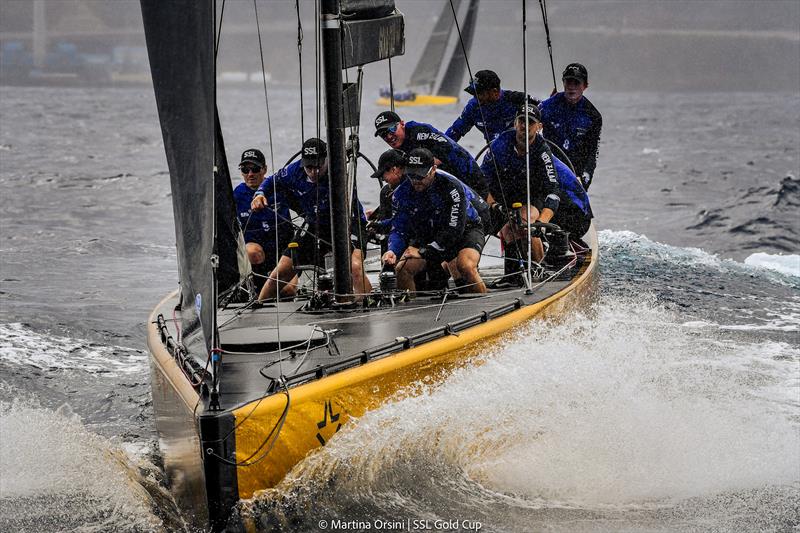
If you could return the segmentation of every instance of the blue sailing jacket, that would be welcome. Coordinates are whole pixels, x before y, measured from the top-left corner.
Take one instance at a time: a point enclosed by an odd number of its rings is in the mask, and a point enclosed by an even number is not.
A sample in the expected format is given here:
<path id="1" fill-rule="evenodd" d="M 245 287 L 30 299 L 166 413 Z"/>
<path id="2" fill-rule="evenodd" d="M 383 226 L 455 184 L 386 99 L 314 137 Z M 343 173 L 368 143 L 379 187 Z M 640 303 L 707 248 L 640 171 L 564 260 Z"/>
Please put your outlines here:
<path id="1" fill-rule="evenodd" d="M 267 177 L 258 188 L 257 194 L 263 194 L 270 198 L 273 190 L 273 182 L 280 198 L 285 198 L 290 208 L 303 217 L 306 223 L 312 227 L 318 224 L 323 227 L 330 227 L 330 189 L 327 174 L 320 177 L 318 183 L 312 182 L 306 174 L 299 159 L 283 168 L 277 173 Z M 360 221 L 366 221 L 363 208 L 360 202 L 354 196 L 353 205 L 358 207 Z M 354 210 L 354 221 L 356 215 Z"/>
<path id="2" fill-rule="evenodd" d="M 588 195 L 578 179 L 565 163 L 553 156 L 546 141 L 538 134 L 529 150 L 530 164 L 530 184 L 532 203 L 539 207 L 548 207 L 556 213 L 560 205 L 573 204 L 586 216 L 592 216 Z M 510 130 L 503 133 L 490 144 L 490 148 L 481 165 L 488 182 L 491 194 L 496 201 L 508 207 L 516 202 L 527 203 L 526 165 L 524 155 L 518 155 L 515 148 L 516 130 Z"/>
<path id="3" fill-rule="evenodd" d="M 421 147 L 430 150 L 436 158 L 441 161 L 440 169 L 455 176 L 469 186 L 482 197 L 486 196 L 486 183 L 479 166 L 470 153 L 450 138 L 445 135 L 430 124 L 411 121 L 406 121 L 405 126 L 405 139 L 399 149 L 407 153 L 413 149 Z"/>
<path id="4" fill-rule="evenodd" d="M 399 257 L 413 239 L 420 246 L 426 246 L 439 251 L 451 249 L 458 244 L 466 229 L 482 223 L 482 217 L 486 216 L 488 209 L 486 202 L 473 190 L 455 177 L 438 169 L 434 181 L 425 191 L 419 192 L 415 191 L 410 180 L 406 179 L 395 189 L 392 199 L 393 216 L 388 248 Z"/>
<path id="5" fill-rule="evenodd" d="M 544 101 L 540 106 L 542 117 L 544 137 L 559 146 L 566 153 L 573 165 L 578 176 L 586 172 L 593 176 L 596 166 L 598 147 L 602 125 L 602 118 L 599 112 L 587 98 L 583 97 L 574 105 L 568 103 L 562 91 Z"/>
<path id="6" fill-rule="evenodd" d="M 444 134 L 457 142 L 469 132 L 472 127 L 476 127 L 490 143 L 501 133 L 513 127 L 514 121 L 518 111 L 525 101 L 524 93 L 516 91 L 501 90 L 500 99 L 496 102 L 480 105 L 476 97 L 472 97 L 467 103 L 460 115 Z M 537 105 L 538 101 L 528 96 L 529 103 Z"/>
<path id="7" fill-rule="evenodd" d="M 244 233 L 245 242 L 256 242 L 262 245 L 274 246 L 275 240 L 274 230 L 275 226 L 275 213 L 271 206 L 277 206 L 279 239 L 282 244 L 292 234 L 288 205 L 280 196 L 277 202 L 272 199 L 272 189 L 268 195 L 270 207 L 257 211 L 252 211 L 250 206 L 256 190 L 251 189 L 244 183 L 240 183 L 233 191 L 234 198 L 236 203 L 238 220 Z"/>

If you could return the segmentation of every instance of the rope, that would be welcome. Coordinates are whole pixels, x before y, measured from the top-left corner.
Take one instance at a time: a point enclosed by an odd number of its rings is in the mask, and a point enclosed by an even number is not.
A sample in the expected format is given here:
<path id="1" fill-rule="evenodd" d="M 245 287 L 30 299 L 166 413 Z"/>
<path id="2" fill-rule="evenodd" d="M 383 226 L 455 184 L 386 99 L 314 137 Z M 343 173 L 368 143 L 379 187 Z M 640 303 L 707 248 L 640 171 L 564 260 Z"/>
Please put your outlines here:
<path id="1" fill-rule="evenodd" d="M 531 199 L 530 176 L 530 132 L 529 130 L 530 118 L 527 112 L 525 113 L 526 145 L 525 149 L 526 167 L 526 187 L 527 203 L 526 207 L 527 237 L 526 255 L 527 263 L 526 284 L 529 290 L 531 289 L 532 280 L 531 261 L 531 228 L 530 213 Z M 522 0 L 523 63 L 523 92 L 527 96 L 527 27 L 526 0 Z"/>
<path id="2" fill-rule="evenodd" d="M 395 108 L 394 89 L 392 67 L 392 61 L 389 57 L 388 62 L 389 79 L 390 101 L 390 110 L 395 113 Z"/>
<path id="3" fill-rule="evenodd" d="M 275 169 L 272 141 L 272 130 L 271 123 L 269 102 L 264 61 L 263 47 L 257 6 L 257 1 L 253 0 L 258 40 L 260 59 L 262 78 L 264 92 L 267 117 L 268 133 L 268 139 L 270 155 L 270 165 Z"/>
<path id="4" fill-rule="evenodd" d="M 264 93 L 267 116 L 268 136 L 270 155 L 270 165 L 275 169 L 274 159 L 273 144 L 270 111 L 266 78 L 263 49 L 257 5 L 257 1 L 253 0 L 258 39 Z M 274 217 L 275 251 L 275 269 L 277 270 L 281 257 L 278 226 L 279 225 L 277 207 L 273 209 Z M 276 333 L 278 341 L 279 351 L 281 346 L 280 325 L 280 320 L 276 313 Z M 277 201 L 277 179 L 272 179 L 273 191 L 273 201 Z M 280 288 L 276 283 L 276 297 L 280 299 Z M 288 408 L 288 391 L 287 393 L 287 410 Z M 283 375 L 281 366 L 281 375 Z"/>
<path id="5" fill-rule="evenodd" d="M 219 25 L 217 35 L 215 42 L 214 57 L 215 55 L 215 64 L 216 62 L 217 56 L 219 48 L 219 45 L 221 37 L 222 23 L 224 14 L 225 4 L 225 0 L 223 0 L 221 8 L 220 13 Z"/>
<path id="6" fill-rule="evenodd" d="M 488 148 L 500 191 L 502 198 L 502 204 L 508 206 L 509 204 L 505 194 L 503 183 L 499 169 L 491 147 L 491 141 L 487 130 L 482 132 L 486 143 L 485 147 L 481 151 L 481 153 Z M 456 29 L 460 45 L 464 56 L 468 74 L 470 80 L 473 80 L 473 76 L 468 53 L 464 44 L 462 35 L 455 8 L 452 0 L 448 0 L 453 14 Z M 486 123 L 483 106 L 475 94 L 475 100 L 476 100 L 481 118 L 485 125 Z M 518 248 L 518 253 L 522 253 L 516 240 L 510 245 Z M 527 103 L 527 91 L 525 88 L 524 93 L 525 103 Z"/>
<path id="7" fill-rule="evenodd" d="M 301 133 L 301 139 L 305 139 L 304 128 L 304 110 L 303 87 L 302 51 L 302 45 L 303 35 L 302 24 L 300 16 L 299 0 L 295 0 L 295 5 L 297 17 L 297 37 L 298 59 L 299 72 L 300 98 L 300 111 Z"/>
<path id="8" fill-rule="evenodd" d="M 539 0 L 546 37 L 553 81 L 553 90 L 551 94 L 555 94 L 557 91 L 557 85 L 554 67 L 554 63 L 552 50 L 552 46 L 549 29 L 546 4 L 546 0 Z"/>

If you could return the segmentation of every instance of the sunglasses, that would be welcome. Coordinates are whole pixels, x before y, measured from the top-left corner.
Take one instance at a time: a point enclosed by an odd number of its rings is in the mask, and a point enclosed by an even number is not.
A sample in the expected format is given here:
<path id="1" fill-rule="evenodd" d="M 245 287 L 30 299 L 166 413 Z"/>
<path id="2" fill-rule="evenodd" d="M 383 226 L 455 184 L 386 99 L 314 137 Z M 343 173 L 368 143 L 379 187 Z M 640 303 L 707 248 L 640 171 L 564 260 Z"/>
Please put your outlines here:
<path id="1" fill-rule="evenodd" d="M 431 167 L 430 167 L 424 171 L 424 174 L 419 174 L 415 172 L 408 172 L 407 174 L 408 178 L 412 181 L 421 181 L 427 178 L 427 177 L 430 172 Z"/>
<path id="2" fill-rule="evenodd" d="M 263 167 L 259 166 L 251 165 L 247 165 L 239 167 L 242 173 L 243 174 L 255 173 L 254 174 L 261 172 L 261 171 Z"/>
<path id="3" fill-rule="evenodd" d="M 398 127 L 397 123 L 393 125 L 388 127 L 382 131 L 381 130 L 380 135 L 383 139 L 384 138 L 390 134 L 396 134 Z"/>

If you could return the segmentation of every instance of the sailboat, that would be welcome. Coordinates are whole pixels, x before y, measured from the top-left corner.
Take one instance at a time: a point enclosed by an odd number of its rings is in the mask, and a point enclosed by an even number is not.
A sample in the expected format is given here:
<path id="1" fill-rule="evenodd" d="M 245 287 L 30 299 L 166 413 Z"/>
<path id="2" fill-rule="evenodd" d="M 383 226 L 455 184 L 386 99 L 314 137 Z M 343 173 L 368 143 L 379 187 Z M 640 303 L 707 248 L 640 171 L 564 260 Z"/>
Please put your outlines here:
<path id="1" fill-rule="evenodd" d="M 214 0 L 141 0 L 151 71 L 171 183 L 180 286 L 154 307 L 147 330 L 155 422 L 169 487 L 188 521 L 202 529 L 223 530 L 237 503 L 275 485 L 310 452 L 328 443 L 349 420 L 385 403 L 416 381 L 436 382 L 478 354 L 479 343 L 534 317 L 558 315 L 571 306 L 588 306 L 594 290 L 598 259 L 596 233 L 593 226 L 583 241 L 576 241 L 559 256 L 564 262 L 529 279 L 526 287 L 491 290 L 488 294 L 461 295 L 450 288 L 408 299 L 388 283 L 373 292 L 370 306 L 350 303 L 348 204 L 352 189 L 347 177 L 355 162 L 345 145 L 345 128 L 359 122 L 342 83 L 343 70 L 404 53 L 403 17 L 388 0 L 382 8 L 352 14 L 352 1 L 323 0 L 320 12 L 321 41 L 323 45 L 327 134 L 333 215 L 333 291 L 314 285 L 303 295 L 288 301 L 232 303 L 228 295 L 248 279 L 249 268 L 237 219 L 216 100 L 215 74 L 217 22 Z M 487 280 L 494 270 L 487 268 L 481 272 Z"/>
<path id="2" fill-rule="evenodd" d="M 466 15 L 449 57 L 449 61 L 444 61 L 456 22 L 454 14 L 458 14 L 462 1 L 458 0 L 446 1 L 407 85 L 409 89 L 394 92 L 394 106 L 418 106 L 455 104 L 465 84 L 466 56 L 470 51 L 476 27 L 479 0 L 467 0 Z M 388 108 L 392 102 L 391 88 L 382 88 L 377 104 Z M 421 93 L 415 92 L 413 88 L 422 89 Z"/>

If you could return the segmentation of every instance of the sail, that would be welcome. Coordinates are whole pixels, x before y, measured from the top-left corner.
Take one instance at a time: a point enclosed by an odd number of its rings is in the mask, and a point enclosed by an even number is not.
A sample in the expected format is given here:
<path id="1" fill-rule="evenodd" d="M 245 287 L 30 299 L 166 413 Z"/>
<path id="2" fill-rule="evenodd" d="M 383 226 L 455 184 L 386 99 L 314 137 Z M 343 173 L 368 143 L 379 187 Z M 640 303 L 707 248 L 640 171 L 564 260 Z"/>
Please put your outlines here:
<path id="1" fill-rule="evenodd" d="M 239 278 L 237 249 L 238 225 L 232 225 L 235 219 L 230 181 L 224 159 L 224 152 L 217 124 L 215 103 L 214 0 L 140 0 L 154 89 L 171 182 L 181 296 L 181 316 L 184 345 L 191 344 L 198 352 L 204 340 L 203 354 L 210 350 L 216 310 L 212 256 L 217 254 L 219 261 L 219 290 L 223 289 Z M 214 173 L 215 163 L 219 163 L 220 172 Z"/>
<path id="2" fill-rule="evenodd" d="M 453 9 L 457 14 L 462 0 L 453 0 L 453 8 L 451 8 L 450 2 L 446 0 L 443 9 L 438 18 L 433 31 L 430 36 L 409 81 L 409 86 L 427 86 L 432 89 L 435 82 L 446 51 L 448 42 L 454 23 Z"/>
<path id="3" fill-rule="evenodd" d="M 456 41 L 456 46 L 440 86 L 437 92 L 438 95 L 456 96 L 462 91 L 465 84 L 466 58 L 464 50 L 470 51 L 475 31 L 479 0 L 470 0 L 466 17 L 461 32 L 464 46 L 462 47 L 460 42 Z"/>

